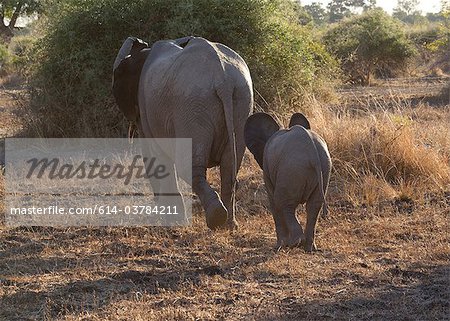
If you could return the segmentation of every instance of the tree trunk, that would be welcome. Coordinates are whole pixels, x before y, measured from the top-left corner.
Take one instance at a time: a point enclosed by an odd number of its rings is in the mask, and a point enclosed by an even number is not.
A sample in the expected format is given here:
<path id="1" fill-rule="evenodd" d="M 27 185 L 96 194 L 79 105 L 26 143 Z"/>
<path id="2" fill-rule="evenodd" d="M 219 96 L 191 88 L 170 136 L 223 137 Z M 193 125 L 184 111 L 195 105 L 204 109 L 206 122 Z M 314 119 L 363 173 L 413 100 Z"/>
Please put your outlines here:
<path id="1" fill-rule="evenodd" d="M 0 10 L 0 28 L 3 27 L 5 27 L 6 26 L 4 22 L 4 10 L 3 5 L 1 5 Z"/>
<path id="2" fill-rule="evenodd" d="M 7 45 L 10 41 L 13 35 L 13 34 L 10 28 L 2 23 L 0 23 L 0 41 L 6 43 Z"/>
<path id="3" fill-rule="evenodd" d="M 0 10 L 0 40 L 5 43 L 8 44 L 13 36 L 13 30 L 14 28 L 23 6 L 23 1 L 19 1 L 14 11 L 10 21 L 9 25 L 7 26 L 4 21 L 4 7 L 2 6 Z"/>
<path id="4" fill-rule="evenodd" d="M 16 23 L 22 9 L 23 5 L 23 1 L 19 1 L 21 2 L 18 2 L 16 7 L 11 17 L 11 19 L 8 27 L 11 29 L 11 32 L 14 28 Z"/>

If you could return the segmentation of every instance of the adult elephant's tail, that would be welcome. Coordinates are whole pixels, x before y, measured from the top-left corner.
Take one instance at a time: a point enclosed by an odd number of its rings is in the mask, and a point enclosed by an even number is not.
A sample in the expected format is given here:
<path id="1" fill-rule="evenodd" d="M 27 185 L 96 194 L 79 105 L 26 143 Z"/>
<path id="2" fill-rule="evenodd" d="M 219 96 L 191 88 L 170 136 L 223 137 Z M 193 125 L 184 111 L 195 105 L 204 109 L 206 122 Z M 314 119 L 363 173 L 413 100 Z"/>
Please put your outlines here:
<path id="1" fill-rule="evenodd" d="M 236 137 L 234 124 L 234 120 L 233 95 L 234 89 L 233 85 L 226 81 L 220 85 L 216 88 L 216 92 L 219 98 L 222 102 L 224 113 L 225 120 L 228 136 L 228 145 L 231 149 L 232 161 L 232 207 L 234 210 L 235 189 L 236 185 L 237 167 L 237 156 Z"/>

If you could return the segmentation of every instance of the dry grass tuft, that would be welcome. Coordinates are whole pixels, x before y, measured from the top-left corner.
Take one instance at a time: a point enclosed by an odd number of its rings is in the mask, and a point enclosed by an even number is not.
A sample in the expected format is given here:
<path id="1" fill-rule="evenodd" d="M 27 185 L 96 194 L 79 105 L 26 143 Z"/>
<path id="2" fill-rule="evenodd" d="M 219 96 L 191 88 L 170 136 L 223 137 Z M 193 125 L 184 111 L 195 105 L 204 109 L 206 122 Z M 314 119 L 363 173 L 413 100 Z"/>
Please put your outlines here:
<path id="1" fill-rule="evenodd" d="M 388 98 L 373 96 L 374 103 L 366 103 L 368 98 L 352 100 L 336 106 L 325 106 L 312 99 L 306 108 L 296 108 L 296 112 L 303 109 L 313 127 L 327 142 L 332 157 L 334 170 L 331 187 L 343 199 L 355 205 L 362 204 L 373 205 L 381 201 L 398 197 L 408 189 L 411 197 L 420 198 L 425 191 L 441 193 L 450 187 L 450 130 L 448 126 L 450 122 L 450 105 L 434 107 L 422 102 L 417 105 L 412 105 L 409 99 L 397 97 L 394 103 L 391 98 L 392 94 Z M 292 112 L 276 116 L 279 121 L 286 125 Z"/>
<path id="2" fill-rule="evenodd" d="M 356 119 L 348 117 L 342 117 L 333 121 L 323 134 L 329 145 L 338 179 L 344 180 L 348 183 L 362 181 L 364 186 L 367 174 L 371 182 L 374 178 L 380 180 L 382 185 L 388 183 L 393 186 L 397 186 L 402 183 L 409 183 L 413 182 L 418 185 L 441 190 L 449 183 L 450 174 L 449 159 L 445 152 L 441 152 L 443 146 L 438 145 L 438 142 L 426 143 L 419 141 L 417 132 L 423 130 L 403 115 L 386 113 L 379 115 L 373 115 L 369 118 L 362 118 Z"/>

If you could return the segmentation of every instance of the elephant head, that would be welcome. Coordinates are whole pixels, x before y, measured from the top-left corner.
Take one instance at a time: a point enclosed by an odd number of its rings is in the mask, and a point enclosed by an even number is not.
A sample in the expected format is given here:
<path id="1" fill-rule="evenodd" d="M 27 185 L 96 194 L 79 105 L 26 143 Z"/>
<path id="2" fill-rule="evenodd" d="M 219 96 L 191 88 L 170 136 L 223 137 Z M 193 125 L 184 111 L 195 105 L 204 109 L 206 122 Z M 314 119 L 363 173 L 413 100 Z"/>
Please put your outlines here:
<path id="1" fill-rule="evenodd" d="M 142 69 L 144 64 L 151 53 L 151 49 L 147 43 L 140 39 L 135 37 L 128 37 L 122 45 L 114 62 L 113 69 L 113 94 L 120 109 L 129 121 L 136 121 L 139 119 L 138 94 L 139 83 Z M 178 46 L 184 48 L 193 37 L 190 36 L 168 41 Z"/>
<path id="2" fill-rule="evenodd" d="M 265 113 L 255 113 L 247 119 L 244 130 L 244 136 L 245 142 L 248 148 L 254 156 L 257 162 L 262 169 L 263 167 L 263 158 L 264 150 L 266 143 L 272 135 L 278 131 L 280 127 L 276 121 L 269 115 Z"/>
<path id="3" fill-rule="evenodd" d="M 263 156 L 265 147 L 267 142 L 273 134 L 280 130 L 279 124 L 269 115 L 265 113 L 256 113 L 249 117 L 245 125 L 244 134 L 246 144 L 251 153 L 254 155 L 255 159 L 261 168 L 263 168 Z M 299 125 L 309 130 L 311 129 L 310 123 L 304 115 L 300 113 L 294 113 L 291 117 L 289 124 L 289 128 L 296 125 Z"/>
<path id="4" fill-rule="evenodd" d="M 137 121 L 139 117 L 138 104 L 138 89 L 141 72 L 144 63 L 150 51 L 146 42 L 134 37 L 128 37 L 125 41 L 120 49 L 113 66 L 113 94 L 120 109 L 129 121 Z"/>

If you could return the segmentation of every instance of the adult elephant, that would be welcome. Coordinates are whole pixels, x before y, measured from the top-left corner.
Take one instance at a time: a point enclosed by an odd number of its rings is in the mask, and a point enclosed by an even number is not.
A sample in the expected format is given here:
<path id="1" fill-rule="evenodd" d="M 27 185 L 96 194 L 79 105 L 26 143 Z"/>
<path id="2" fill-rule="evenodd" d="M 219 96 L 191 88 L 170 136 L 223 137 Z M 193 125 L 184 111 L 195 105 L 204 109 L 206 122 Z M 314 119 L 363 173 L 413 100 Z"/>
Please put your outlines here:
<path id="1" fill-rule="evenodd" d="M 144 41 L 130 36 L 123 44 L 116 58 L 113 68 L 113 92 L 120 109 L 129 121 L 136 121 L 140 130 L 146 138 L 192 138 L 192 188 L 199 197 L 206 214 L 206 221 L 209 228 L 213 229 L 228 223 L 231 228 L 238 228 L 235 216 L 235 186 L 237 172 L 241 164 L 245 148 L 243 131 L 246 119 L 252 111 L 253 105 L 252 83 L 249 70 L 244 60 L 234 51 L 223 44 L 211 42 L 199 37 L 187 37 L 174 40 L 157 41 L 150 47 Z M 221 187 L 221 197 L 213 190 L 206 180 L 206 169 L 220 165 Z"/>

